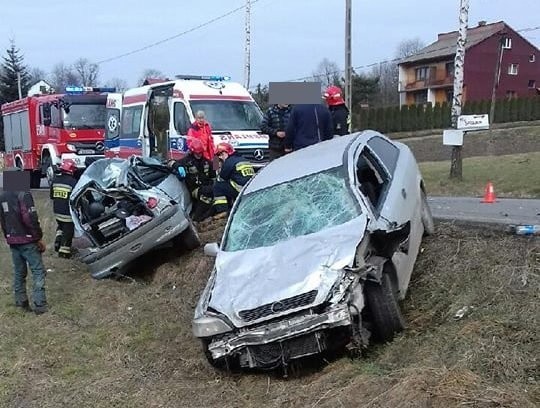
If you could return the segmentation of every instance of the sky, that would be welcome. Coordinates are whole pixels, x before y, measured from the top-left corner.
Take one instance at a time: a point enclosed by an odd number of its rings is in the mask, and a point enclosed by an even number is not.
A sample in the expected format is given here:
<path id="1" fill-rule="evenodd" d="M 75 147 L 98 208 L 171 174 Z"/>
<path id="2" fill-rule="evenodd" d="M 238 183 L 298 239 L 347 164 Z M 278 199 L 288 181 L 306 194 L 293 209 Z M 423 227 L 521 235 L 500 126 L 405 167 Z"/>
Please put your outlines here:
<path id="1" fill-rule="evenodd" d="M 145 69 L 156 69 L 171 77 L 177 74 L 208 75 L 228 75 L 235 81 L 244 83 L 245 27 L 245 13 L 243 9 L 184 35 L 179 34 L 209 21 L 245 4 L 246 0 L 148 0 L 50 0 L 43 2 L 32 0 L 2 1 L 0 3 L 0 51 L 3 56 L 12 39 L 23 54 L 26 65 L 49 72 L 56 63 L 71 64 L 81 56 L 99 64 L 99 79 L 102 84 L 115 77 L 124 79 L 130 87 L 134 87 Z M 258 83 L 293 80 L 311 75 L 323 57 L 336 62 L 340 68 L 344 67 L 345 0 L 251 0 L 251 88 Z M 418 38 L 426 44 L 436 41 L 437 33 L 456 30 L 458 26 L 459 0 L 352 0 L 352 63 L 356 68 L 394 58 L 399 43 L 403 40 Z M 490 22 L 504 21 L 516 30 L 540 26 L 540 0 L 469 0 L 469 27 L 476 26 L 481 19 Z M 521 33 L 540 49 L 540 29 Z M 176 37 L 130 55 L 108 61 L 107 60 L 171 37 Z"/>

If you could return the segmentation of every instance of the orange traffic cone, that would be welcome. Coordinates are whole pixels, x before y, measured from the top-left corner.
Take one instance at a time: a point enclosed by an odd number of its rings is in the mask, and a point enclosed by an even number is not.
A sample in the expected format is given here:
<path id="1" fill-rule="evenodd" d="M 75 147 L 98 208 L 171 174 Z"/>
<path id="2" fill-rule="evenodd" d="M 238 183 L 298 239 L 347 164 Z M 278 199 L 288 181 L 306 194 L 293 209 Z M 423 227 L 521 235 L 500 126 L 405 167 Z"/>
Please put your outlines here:
<path id="1" fill-rule="evenodd" d="M 494 188 L 492 182 L 488 182 L 485 189 L 484 199 L 480 202 L 485 203 L 495 203 L 496 200 Z"/>

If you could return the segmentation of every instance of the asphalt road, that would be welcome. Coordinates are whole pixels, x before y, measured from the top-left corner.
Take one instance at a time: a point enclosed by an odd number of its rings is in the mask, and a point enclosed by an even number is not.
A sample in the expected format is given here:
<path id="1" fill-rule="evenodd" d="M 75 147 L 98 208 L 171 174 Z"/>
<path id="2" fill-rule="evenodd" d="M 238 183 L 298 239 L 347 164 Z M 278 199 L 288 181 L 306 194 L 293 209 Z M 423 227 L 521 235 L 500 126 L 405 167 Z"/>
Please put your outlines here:
<path id="1" fill-rule="evenodd" d="M 434 218 L 440 220 L 445 220 L 509 225 L 512 224 L 521 225 L 540 224 L 540 199 L 496 199 L 496 203 L 482 203 L 482 198 L 458 197 L 429 197 L 428 201 Z"/>

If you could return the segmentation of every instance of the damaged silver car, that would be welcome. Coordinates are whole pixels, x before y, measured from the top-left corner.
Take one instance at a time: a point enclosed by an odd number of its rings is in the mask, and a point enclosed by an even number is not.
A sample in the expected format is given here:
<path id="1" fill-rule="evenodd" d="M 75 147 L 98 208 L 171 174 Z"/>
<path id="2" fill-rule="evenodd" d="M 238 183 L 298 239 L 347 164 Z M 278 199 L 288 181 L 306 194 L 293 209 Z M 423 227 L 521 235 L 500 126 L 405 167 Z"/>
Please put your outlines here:
<path id="1" fill-rule="evenodd" d="M 182 247 L 191 250 L 200 246 L 199 235 L 189 216 L 192 204 L 188 189 L 168 168 L 156 159 L 133 156 L 126 160 L 117 158 L 99 160 L 91 164 L 85 171 L 72 191 L 70 202 L 70 209 L 75 226 L 74 246 L 77 250 L 79 260 L 88 266 L 93 277 L 97 279 L 114 274 L 120 274 L 129 263 L 151 250 L 164 246 Z"/>
<path id="2" fill-rule="evenodd" d="M 323 142 L 294 152 L 272 162 L 260 171 L 242 190 L 230 214 L 220 246 L 216 243 L 206 244 L 205 253 L 216 257 L 215 264 L 196 308 L 192 325 L 194 335 L 201 339 L 206 356 L 213 365 L 268 369 L 283 367 L 302 357 L 319 354 L 332 348 L 346 346 L 361 349 L 373 341 L 389 341 L 406 326 L 398 302 L 405 297 L 423 235 L 434 233 L 434 225 L 426 197 L 424 183 L 414 156 L 406 145 L 392 141 L 378 132 L 365 131 Z"/>

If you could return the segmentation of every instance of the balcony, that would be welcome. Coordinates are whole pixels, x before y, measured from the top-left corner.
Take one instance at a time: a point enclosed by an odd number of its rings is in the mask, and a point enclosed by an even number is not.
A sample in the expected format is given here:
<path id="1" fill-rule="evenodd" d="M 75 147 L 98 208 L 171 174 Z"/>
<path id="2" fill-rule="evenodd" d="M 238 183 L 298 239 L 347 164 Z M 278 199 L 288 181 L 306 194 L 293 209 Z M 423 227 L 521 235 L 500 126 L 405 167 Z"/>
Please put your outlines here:
<path id="1" fill-rule="evenodd" d="M 422 80 L 415 81 L 409 82 L 401 81 L 399 82 L 398 91 L 401 92 L 421 90 L 431 88 L 429 89 L 438 88 L 444 88 L 448 87 L 453 86 L 454 76 L 448 76 L 442 79 L 438 79 L 433 75 L 432 77 L 431 75 L 426 78 Z"/>

